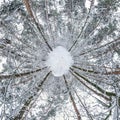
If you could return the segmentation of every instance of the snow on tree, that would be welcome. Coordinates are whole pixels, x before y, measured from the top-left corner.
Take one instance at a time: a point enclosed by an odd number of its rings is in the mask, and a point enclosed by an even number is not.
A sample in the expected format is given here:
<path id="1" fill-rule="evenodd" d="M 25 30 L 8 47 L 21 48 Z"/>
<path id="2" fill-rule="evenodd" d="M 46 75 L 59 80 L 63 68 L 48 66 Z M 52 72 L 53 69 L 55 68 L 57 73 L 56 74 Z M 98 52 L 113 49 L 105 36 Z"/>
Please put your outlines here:
<path id="1" fill-rule="evenodd" d="M 0 73 L 0 116 L 1 120 L 68 120 L 66 119 L 75 120 L 119 120 L 120 118 L 120 1 L 118 0 L 22 0 L 24 1 L 16 0 L 5 0 L 0 7 L 0 59 L 7 60 L 4 63 Z"/>

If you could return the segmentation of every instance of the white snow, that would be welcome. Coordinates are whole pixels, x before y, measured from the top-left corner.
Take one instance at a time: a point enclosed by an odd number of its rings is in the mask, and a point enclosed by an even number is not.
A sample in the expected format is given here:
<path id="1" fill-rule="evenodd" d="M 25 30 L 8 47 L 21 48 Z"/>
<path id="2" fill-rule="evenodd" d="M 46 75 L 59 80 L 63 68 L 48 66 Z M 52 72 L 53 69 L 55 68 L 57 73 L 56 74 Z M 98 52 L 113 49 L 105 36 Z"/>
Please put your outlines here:
<path id="1" fill-rule="evenodd" d="M 68 74 L 66 73 L 70 70 L 69 69 L 73 64 L 73 60 L 71 54 L 64 48 L 65 47 L 59 46 L 52 50 L 48 55 L 48 58 L 47 59 L 46 64 L 50 69 L 51 70 L 53 75 L 58 77 L 59 76 L 63 76 L 61 75 Z"/>
<path id="2" fill-rule="evenodd" d="M 86 0 L 85 5 L 85 6 L 87 9 L 88 11 L 91 5 L 91 1 L 90 0 Z M 98 0 L 94 0 L 94 5 L 97 6 L 98 4 Z"/>
<path id="3" fill-rule="evenodd" d="M 4 68 L 3 69 L 3 64 L 7 63 L 6 62 L 6 58 L 4 58 L 0 56 L 0 72 L 2 72 Z"/>

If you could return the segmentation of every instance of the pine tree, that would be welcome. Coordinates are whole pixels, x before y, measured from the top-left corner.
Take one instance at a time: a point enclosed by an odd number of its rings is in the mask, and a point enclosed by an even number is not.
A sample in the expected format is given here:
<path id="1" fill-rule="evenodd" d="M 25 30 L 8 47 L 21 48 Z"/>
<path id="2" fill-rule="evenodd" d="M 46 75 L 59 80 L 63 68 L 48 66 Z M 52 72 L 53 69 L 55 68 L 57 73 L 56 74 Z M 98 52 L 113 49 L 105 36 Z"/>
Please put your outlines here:
<path id="1" fill-rule="evenodd" d="M 120 120 L 120 46 L 120 0 L 22 0 L 24 1 L 16 0 L 10 0 L 2 4 L 0 8 L 0 56 L 7 61 L 3 64 L 3 68 L 0 74 L 0 116 L 1 120 L 54 120 L 68 120 L 66 119 L 75 120 L 107 120 L 111 119 L 116 120 Z M 57 46 L 63 46 L 71 55 L 74 62 L 70 67 L 68 72 L 61 76 L 56 77 L 50 67 L 46 65 L 49 53 L 53 52 Z"/>

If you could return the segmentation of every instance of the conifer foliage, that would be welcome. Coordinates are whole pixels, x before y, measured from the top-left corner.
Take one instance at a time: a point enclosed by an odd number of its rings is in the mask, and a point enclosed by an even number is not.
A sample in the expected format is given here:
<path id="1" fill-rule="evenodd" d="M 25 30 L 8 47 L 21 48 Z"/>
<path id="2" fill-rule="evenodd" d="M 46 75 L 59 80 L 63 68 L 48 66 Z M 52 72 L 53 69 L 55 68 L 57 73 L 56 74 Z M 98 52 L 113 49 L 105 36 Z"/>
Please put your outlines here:
<path id="1" fill-rule="evenodd" d="M 8 0 L 4 0 L 0 7 L 0 58 L 5 60 L 3 67 L 0 73 L 0 116 L 1 120 L 74 120 L 120 120 L 120 1 L 118 0 Z M 66 50 L 58 50 L 59 52 L 53 52 L 56 48 L 62 48 Z M 47 59 L 55 56 L 57 57 L 50 61 Z M 54 73 L 60 74 L 58 71 L 61 71 L 62 75 L 55 75 Z M 55 68 L 50 69 L 50 66 L 54 67 L 53 64 L 55 64 Z M 67 68 L 67 73 L 62 71 Z M 49 61 L 49 65 L 47 65 L 45 61 Z M 71 60 L 70 66 L 69 64 L 70 58 Z M 65 52 L 64 55 L 60 52 Z M 51 52 L 54 56 L 51 57 Z"/>

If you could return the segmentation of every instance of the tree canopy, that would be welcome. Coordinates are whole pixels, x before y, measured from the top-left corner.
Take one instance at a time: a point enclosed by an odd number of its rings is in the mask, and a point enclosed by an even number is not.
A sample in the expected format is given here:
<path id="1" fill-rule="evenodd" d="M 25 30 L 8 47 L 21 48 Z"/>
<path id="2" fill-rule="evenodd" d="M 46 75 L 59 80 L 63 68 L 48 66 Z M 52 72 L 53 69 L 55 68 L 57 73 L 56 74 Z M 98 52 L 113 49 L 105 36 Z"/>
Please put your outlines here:
<path id="1" fill-rule="evenodd" d="M 120 120 L 120 1 L 118 0 L 7 0 L 9 1 L 4 0 L 0 7 L 0 59 L 6 60 L 0 73 L 0 116 L 1 120 L 74 120 Z M 50 68 L 45 64 L 48 58 L 48 54 L 58 46 L 62 46 L 70 53 L 74 61 L 73 65 L 69 68 L 69 72 L 59 77 L 54 76 Z"/>

